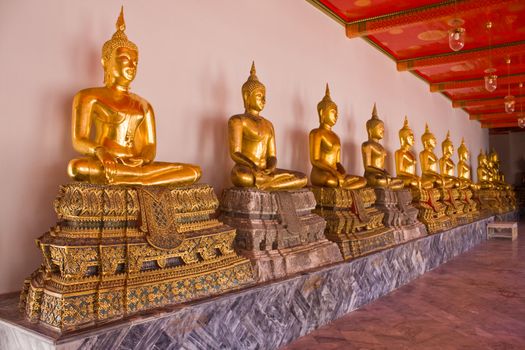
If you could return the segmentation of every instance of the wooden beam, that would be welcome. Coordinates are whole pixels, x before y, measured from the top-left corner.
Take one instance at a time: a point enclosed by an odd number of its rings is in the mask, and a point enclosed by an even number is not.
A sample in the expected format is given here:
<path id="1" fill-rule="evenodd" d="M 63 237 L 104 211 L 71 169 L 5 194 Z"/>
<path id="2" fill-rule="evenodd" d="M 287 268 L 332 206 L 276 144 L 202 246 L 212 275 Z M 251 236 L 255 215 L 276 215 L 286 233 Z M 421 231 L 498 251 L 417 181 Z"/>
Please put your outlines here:
<path id="1" fill-rule="evenodd" d="M 486 46 L 478 48 L 456 52 L 449 52 L 441 54 L 426 56 L 411 59 L 399 60 L 397 63 L 397 71 L 407 71 L 430 67 L 464 62 L 488 57 L 489 47 Z M 493 60 L 510 56 L 523 54 L 525 50 L 525 41 L 516 41 L 492 46 L 492 56 Z"/>
<path id="2" fill-rule="evenodd" d="M 504 97 L 497 97 L 499 98 L 476 99 L 456 100 L 451 103 L 454 108 L 460 108 L 480 106 L 495 106 L 504 104 Z M 525 102 L 525 95 L 519 95 L 515 97 L 516 107 L 519 107 L 519 102 Z"/>
<path id="3" fill-rule="evenodd" d="M 478 11 L 489 8 L 493 11 L 497 11 L 500 6 L 517 1 L 518 0 L 448 0 L 442 2 L 400 11 L 370 18 L 363 19 L 347 23 L 346 26 L 346 34 L 348 38 L 352 38 L 371 35 L 384 32 L 396 27 L 405 27 L 418 24 L 418 23 L 453 18 L 457 13 L 467 13 L 473 11 Z"/>
<path id="4" fill-rule="evenodd" d="M 515 112 L 510 114 L 506 113 L 502 113 L 484 114 L 470 114 L 469 117 L 470 120 L 475 120 L 482 121 L 494 119 L 495 120 L 508 118 L 514 116 L 516 117 L 518 113 L 516 110 Z"/>
<path id="5" fill-rule="evenodd" d="M 481 78 L 473 79 L 452 81 L 448 81 L 432 83 L 430 85 L 430 92 L 439 92 L 448 91 L 467 88 L 471 88 L 484 87 L 484 77 L 479 77 Z M 525 82 L 525 73 L 508 75 L 498 77 L 498 84 L 502 85 L 513 84 L 517 84 L 521 82 Z"/>
<path id="6" fill-rule="evenodd" d="M 519 127 L 517 120 L 514 121 L 502 122 L 501 123 L 497 122 L 492 122 L 482 123 L 480 127 L 490 129 L 499 128 L 518 127 Z"/>

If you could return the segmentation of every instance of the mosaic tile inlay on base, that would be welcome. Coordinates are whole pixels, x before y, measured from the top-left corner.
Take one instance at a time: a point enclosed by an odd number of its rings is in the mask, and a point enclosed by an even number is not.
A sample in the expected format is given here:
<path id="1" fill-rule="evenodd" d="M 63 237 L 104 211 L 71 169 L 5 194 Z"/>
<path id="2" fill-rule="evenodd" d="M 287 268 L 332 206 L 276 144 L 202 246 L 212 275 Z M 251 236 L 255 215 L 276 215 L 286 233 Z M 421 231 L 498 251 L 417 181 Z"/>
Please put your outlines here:
<path id="1" fill-rule="evenodd" d="M 0 298 L 0 348 L 47 349 L 104 349 L 108 348 L 129 349 L 220 349 L 275 349 L 339 317 L 384 295 L 467 250 L 486 239 L 486 225 L 495 218 L 490 217 L 454 229 L 412 241 L 372 255 L 322 268 L 287 279 L 252 287 L 210 299 L 172 307 L 167 307 L 95 328 L 66 334 L 61 336 L 40 326 L 33 326 L 23 319 L 17 308 L 17 294 L 11 294 Z M 500 220 L 511 220 L 513 216 L 506 217 L 500 216 Z"/>

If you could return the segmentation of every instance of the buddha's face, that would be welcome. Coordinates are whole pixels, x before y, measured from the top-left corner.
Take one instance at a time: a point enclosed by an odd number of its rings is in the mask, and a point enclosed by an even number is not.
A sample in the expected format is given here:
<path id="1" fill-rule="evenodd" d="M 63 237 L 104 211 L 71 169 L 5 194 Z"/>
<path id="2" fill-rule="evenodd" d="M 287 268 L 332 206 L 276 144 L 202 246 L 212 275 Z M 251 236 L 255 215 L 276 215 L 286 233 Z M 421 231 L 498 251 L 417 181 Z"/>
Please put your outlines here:
<path id="1" fill-rule="evenodd" d="M 436 140 L 433 136 L 426 139 L 425 138 L 424 144 L 424 148 L 431 151 L 436 147 Z"/>
<path id="2" fill-rule="evenodd" d="M 458 154 L 459 160 L 466 162 L 468 160 L 469 156 L 468 152 L 464 152 L 466 151 L 462 152 L 459 152 Z"/>
<path id="3" fill-rule="evenodd" d="M 337 121 L 338 117 L 338 113 L 337 108 L 331 107 L 328 108 L 320 110 L 322 123 L 324 123 L 330 126 L 331 127 L 335 125 Z"/>
<path id="4" fill-rule="evenodd" d="M 412 147 L 413 146 L 415 141 L 414 135 L 411 131 L 406 137 L 406 144 Z"/>
<path id="5" fill-rule="evenodd" d="M 259 112 L 263 110 L 265 105 L 265 91 L 262 89 L 257 89 L 253 91 L 247 96 L 245 96 L 245 105 L 246 109 L 250 109 Z"/>
<path id="6" fill-rule="evenodd" d="M 111 76 L 112 80 L 118 84 L 123 85 L 129 85 L 134 79 L 136 75 L 138 60 L 138 51 L 125 47 L 118 47 L 111 56 L 109 62 L 103 62 L 106 72 Z"/>
<path id="7" fill-rule="evenodd" d="M 384 123 L 382 122 L 377 122 L 375 126 L 374 125 L 370 132 L 371 133 L 371 137 L 377 139 L 382 139 L 384 136 Z"/>
<path id="8" fill-rule="evenodd" d="M 448 143 L 447 142 L 444 146 L 443 144 L 443 155 L 447 158 L 452 156 L 453 152 L 454 149 L 452 144 Z"/>

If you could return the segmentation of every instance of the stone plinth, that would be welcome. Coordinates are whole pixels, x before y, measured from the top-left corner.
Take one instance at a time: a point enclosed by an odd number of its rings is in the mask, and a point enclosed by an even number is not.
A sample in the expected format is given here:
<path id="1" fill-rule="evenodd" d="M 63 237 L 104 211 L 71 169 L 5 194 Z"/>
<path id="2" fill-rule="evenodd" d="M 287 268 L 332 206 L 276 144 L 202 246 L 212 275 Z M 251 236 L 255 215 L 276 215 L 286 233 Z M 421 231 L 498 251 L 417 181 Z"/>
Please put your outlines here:
<path id="1" fill-rule="evenodd" d="M 394 237 L 397 244 L 427 235 L 426 227 L 417 219 L 418 211 L 412 204 L 412 195 L 409 189 L 394 190 L 375 186 L 374 190 L 377 197 L 376 207 L 385 214 L 383 222 L 386 227 L 390 227 L 394 229 Z"/>
<path id="2" fill-rule="evenodd" d="M 486 239 L 486 225 L 494 219 L 489 218 L 466 225 L 411 241 L 373 254 L 301 274 L 288 279 L 251 287 L 209 299 L 178 306 L 171 306 L 140 314 L 94 328 L 61 335 L 39 325 L 33 325 L 23 319 L 16 306 L 17 294 L 0 298 L 0 349 L 84 349 L 130 349 L 277 349 L 306 334 L 386 294 L 473 247 Z"/>
<path id="3" fill-rule="evenodd" d="M 314 194 L 317 204 L 314 212 L 323 217 L 328 222 L 324 233 L 328 239 L 336 243 L 340 249 L 344 259 L 354 258 L 387 248 L 395 244 L 394 229 L 384 227 L 383 220 L 384 214 L 374 206 L 376 198 L 373 188 L 365 188 L 357 190 L 352 190 L 339 188 L 317 187 L 310 188 Z"/>
<path id="4" fill-rule="evenodd" d="M 336 244 L 329 241 L 324 236 L 326 221 L 312 211 L 316 205 L 313 193 L 307 189 L 269 192 L 251 188 L 242 188 L 234 187 L 223 191 L 220 208 L 221 213 L 220 220 L 237 229 L 237 235 L 235 241 L 235 248 L 241 255 L 247 257 L 252 263 L 257 281 L 261 282 L 284 277 L 300 272 L 343 260 Z"/>
<path id="5" fill-rule="evenodd" d="M 146 310 L 218 294 L 253 283 L 253 272 L 248 260 L 237 255 L 233 248 L 235 230 L 216 219 L 217 199 L 212 188 L 204 184 L 185 187 L 96 185 L 73 183 L 62 186 L 54 205 L 58 218 L 56 226 L 36 240 L 43 257 L 42 266 L 26 279 L 20 301 L 20 307 L 28 319 L 59 330 L 67 330 L 85 327 Z"/>

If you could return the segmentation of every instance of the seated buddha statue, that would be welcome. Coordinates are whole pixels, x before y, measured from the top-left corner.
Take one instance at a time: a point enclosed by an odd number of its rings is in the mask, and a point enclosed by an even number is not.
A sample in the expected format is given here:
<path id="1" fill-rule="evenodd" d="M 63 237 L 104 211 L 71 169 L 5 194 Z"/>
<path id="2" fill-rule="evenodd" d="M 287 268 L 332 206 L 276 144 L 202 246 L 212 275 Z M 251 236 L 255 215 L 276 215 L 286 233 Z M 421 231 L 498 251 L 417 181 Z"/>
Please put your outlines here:
<path id="1" fill-rule="evenodd" d="M 419 156 L 422 172 L 422 181 L 430 181 L 434 187 L 442 187 L 449 188 L 453 186 L 453 182 L 445 180 L 438 171 L 438 157 L 435 155 L 434 150 L 436 146 L 436 139 L 432 132 L 431 134 L 427 123 L 425 126 L 425 131 L 421 138 L 423 144 L 424 150 L 420 152 Z"/>
<path id="2" fill-rule="evenodd" d="M 416 175 L 416 170 L 417 158 L 411 149 L 413 146 L 415 141 L 413 132 L 409 126 L 407 117 L 405 117 L 403 128 L 399 130 L 399 136 L 401 148 L 396 151 L 395 154 L 396 174 L 398 178 L 402 179 L 406 187 L 411 187 L 427 189 L 433 188 L 433 181 L 428 178 L 424 180 Z"/>
<path id="3" fill-rule="evenodd" d="M 240 187 L 255 187 L 262 190 L 281 190 L 298 189 L 307 185 L 307 175 L 298 172 L 276 168 L 277 162 L 274 129 L 272 123 L 260 115 L 265 105 L 265 86 L 257 79 L 255 66 L 252 62 L 249 79 L 242 85 L 242 94 L 245 110 L 244 114 L 234 115 L 228 120 L 229 153 L 235 164 L 231 172 L 231 180 L 234 185 Z"/>
<path id="4" fill-rule="evenodd" d="M 442 144 L 442 156 L 439 160 L 439 166 L 441 175 L 445 184 L 445 187 L 450 187 L 447 184 L 453 187 L 459 187 L 459 181 L 455 174 L 455 164 L 451 157 L 452 157 L 454 149 L 453 143 L 450 139 L 450 135 L 448 131 L 446 137 Z"/>
<path id="5" fill-rule="evenodd" d="M 478 158 L 478 166 L 477 171 L 478 183 L 482 189 L 490 189 L 495 188 L 492 179 L 491 170 L 490 172 L 487 156 L 481 148 Z"/>
<path id="6" fill-rule="evenodd" d="M 374 105 L 371 119 L 367 120 L 366 127 L 368 135 L 368 140 L 362 144 L 362 154 L 365 172 L 364 171 L 364 176 L 367 180 L 368 185 L 374 187 L 381 187 L 393 189 L 402 189 L 404 185 L 401 179 L 390 176 L 384 166 L 387 153 L 379 141 L 384 137 L 384 122 L 378 118 L 376 105 Z"/>
<path id="7" fill-rule="evenodd" d="M 317 108 L 320 124 L 319 128 L 314 129 L 309 133 L 310 160 L 312 164 L 312 169 L 310 178 L 313 186 L 353 189 L 359 189 L 365 187 L 367 182 L 365 178 L 347 174 L 344 167 L 340 162 L 341 154 L 341 145 L 339 137 L 332 129 L 337 121 L 338 115 L 338 110 L 337 106 L 331 99 L 328 85 L 327 83 L 325 95 L 322 100 L 318 103 Z"/>
<path id="8" fill-rule="evenodd" d="M 138 48 L 133 42 L 129 41 L 125 33 L 125 24 L 122 9 L 116 24 L 116 31 L 112 38 L 103 45 L 101 62 L 104 68 L 104 82 L 105 86 L 85 89 L 77 93 L 73 100 L 72 119 L 72 140 L 74 149 L 85 156 L 71 160 L 68 166 L 68 175 L 75 180 L 103 184 L 156 185 L 188 185 L 197 181 L 202 173 L 198 166 L 178 163 L 154 162 L 156 147 L 155 118 L 151 105 L 143 98 L 130 92 L 130 85 L 136 75 L 138 59 Z"/>
<path id="9" fill-rule="evenodd" d="M 512 187 L 506 183 L 505 180 L 504 175 L 500 170 L 500 163 L 499 156 L 495 149 L 493 149 L 489 155 L 488 160 L 489 165 L 492 172 L 492 180 L 495 184 L 495 185 L 501 187 L 499 188 L 509 189 Z"/>
<path id="10" fill-rule="evenodd" d="M 470 166 L 468 162 L 469 158 L 469 151 L 464 142 L 464 139 L 462 139 L 461 144 L 458 148 L 458 158 L 459 160 L 457 166 L 458 177 L 460 184 L 460 188 L 470 188 L 474 190 L 480 189 L 478 188 L 480 187 L 473 183 L 471 179 L 471 171 Z"/>

